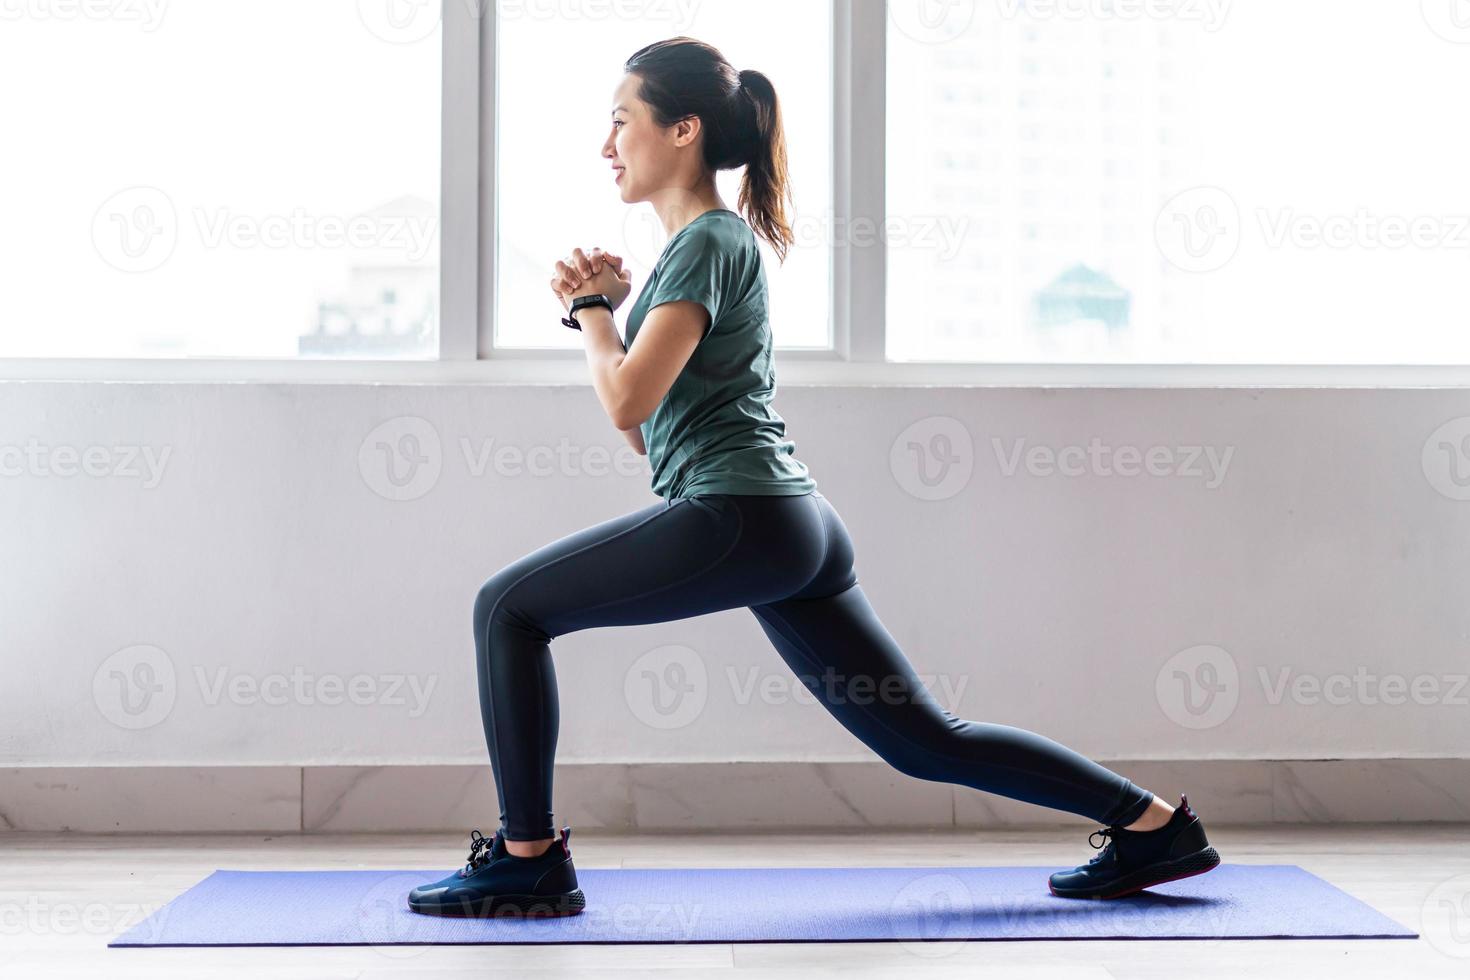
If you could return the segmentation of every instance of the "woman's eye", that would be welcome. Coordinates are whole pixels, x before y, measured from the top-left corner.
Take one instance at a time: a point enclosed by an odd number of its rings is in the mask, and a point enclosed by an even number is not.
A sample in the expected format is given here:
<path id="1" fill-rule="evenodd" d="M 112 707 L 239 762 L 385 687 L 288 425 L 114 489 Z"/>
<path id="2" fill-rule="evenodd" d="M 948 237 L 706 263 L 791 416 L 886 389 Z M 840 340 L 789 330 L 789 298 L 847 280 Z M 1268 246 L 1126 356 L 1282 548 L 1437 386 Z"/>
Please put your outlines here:
<path id="1" fill-rule="evenodd" d="M 615 127 L 623 125 L 622 121 L 615 120 L 614 119 L 613 124 Z"/>

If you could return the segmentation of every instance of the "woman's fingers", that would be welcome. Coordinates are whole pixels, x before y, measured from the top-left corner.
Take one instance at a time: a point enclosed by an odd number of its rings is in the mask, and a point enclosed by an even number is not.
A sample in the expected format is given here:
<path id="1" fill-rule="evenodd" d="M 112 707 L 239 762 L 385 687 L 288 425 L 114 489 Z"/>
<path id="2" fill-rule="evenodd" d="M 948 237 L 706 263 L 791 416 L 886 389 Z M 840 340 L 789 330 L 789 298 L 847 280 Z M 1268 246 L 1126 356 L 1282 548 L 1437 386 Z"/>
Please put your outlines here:
<path id="1" fill-rule="evenodd" d="M 599 247 L 593 247 L 588 253 L 579 248 L 574 248 L 567 260 L 558 260 L 555 266 L 556 278 L 552 287 L 560 292 L 569 292 L 580 288 L 584 282 L 600 274 L 604 266 L 610 266 L 618 279 L 626 279 L 630 273 L 625 272 L 622 257 L 604 250 Z M 559 281 L 560 286 L 555 285 Z"/>
<path id="2" fill-rule="evenodd" d="M 578 288 L 560 277 L 553 277 L 551 281 L 551 287 L 554 293 L 562 302 Z"/>
<path id="3" fill-rule="evenodd" d="M 623 261 L 621 257 L 614 254 L 599 250 L 599 256 L 602 261 L 602 265 L 612 269 L 615 276 L 621 276 L 623 267 Z"/>
<path id="4" fill-rule="evenodd" d="M 562 261 L 558 261 L 555 267 L 555 271 L 559 277 L 573 289 L 580 285 L 581 277 L 577 272 Z"/>

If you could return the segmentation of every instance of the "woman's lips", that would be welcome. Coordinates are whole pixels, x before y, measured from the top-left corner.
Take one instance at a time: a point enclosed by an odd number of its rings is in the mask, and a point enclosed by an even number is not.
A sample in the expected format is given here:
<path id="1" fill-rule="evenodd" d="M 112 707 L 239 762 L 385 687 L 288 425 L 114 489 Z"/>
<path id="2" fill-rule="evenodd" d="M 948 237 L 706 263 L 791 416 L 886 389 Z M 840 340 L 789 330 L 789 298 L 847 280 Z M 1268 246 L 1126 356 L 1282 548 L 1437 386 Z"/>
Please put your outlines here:
<path id="1" fill-rule="evenodd" d="M 615 182 L 621 179 L 625 172 L 624 168 L 615 168 L 616 175 Z"/>

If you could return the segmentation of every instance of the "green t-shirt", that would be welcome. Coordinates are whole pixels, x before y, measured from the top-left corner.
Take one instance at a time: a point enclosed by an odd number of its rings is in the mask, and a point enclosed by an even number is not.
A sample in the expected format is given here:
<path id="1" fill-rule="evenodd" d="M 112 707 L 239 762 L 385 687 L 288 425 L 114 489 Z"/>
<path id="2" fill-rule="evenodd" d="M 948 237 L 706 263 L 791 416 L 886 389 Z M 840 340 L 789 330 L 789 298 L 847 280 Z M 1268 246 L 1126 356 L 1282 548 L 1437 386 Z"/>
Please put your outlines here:
<path id="1" fill-rule="evenodd" d="M 627 317 L 626 344 L 630 351 L 648 311 L 661 303 L 687 299 L 708 309 L 711 324 L 667 393 L 641 428 L 653 472 L 652 491 L 665 498 L 687 497 L 702 493 L 800 495 L 817 487 L 806 466 L 794 457 L 795 444 L 785 437 L 785 422 L 770 405 L 776 388 L 765 272 L 754 234 L 742 217 L 728 208 L 702 212 L 671 237 Z"/>

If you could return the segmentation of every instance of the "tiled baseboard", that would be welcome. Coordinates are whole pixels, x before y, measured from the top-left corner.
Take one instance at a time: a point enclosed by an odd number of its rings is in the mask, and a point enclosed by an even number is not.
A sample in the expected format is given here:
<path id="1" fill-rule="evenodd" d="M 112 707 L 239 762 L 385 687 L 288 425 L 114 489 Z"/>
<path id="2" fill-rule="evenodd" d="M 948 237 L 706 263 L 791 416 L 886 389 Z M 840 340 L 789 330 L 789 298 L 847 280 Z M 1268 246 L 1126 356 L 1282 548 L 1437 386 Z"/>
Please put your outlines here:
<path id="1" fill-rule="evenodd" d="M 0 770 L 0 830 L 104 832 L 241 832 L 458 831 L 496 826 L 498 809 L 491 770 L 486 766 L 436 765 L 429 766 L 101 767 L 21 768 Z M 735 762 L 706 763 L 558 765 L 556 775 L 557 822 L 588 830 L 723 830 L 879 828 L 986 828 L 1093 824 L 1083 817 L 961 787 L 911 778 L 882 763 Z M 1396 821 L 1470 821 L 1470 759 L 1361 759 L 1357 760 L 1301 760 L 1107 761 L 1109 767 L 1176 804 L 1181 791 L 1212 825 L 1235 823 Z"/>

